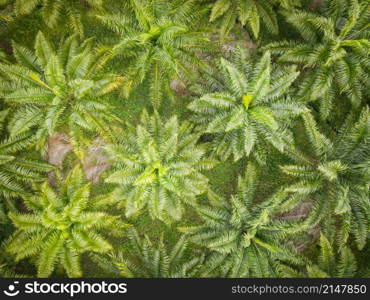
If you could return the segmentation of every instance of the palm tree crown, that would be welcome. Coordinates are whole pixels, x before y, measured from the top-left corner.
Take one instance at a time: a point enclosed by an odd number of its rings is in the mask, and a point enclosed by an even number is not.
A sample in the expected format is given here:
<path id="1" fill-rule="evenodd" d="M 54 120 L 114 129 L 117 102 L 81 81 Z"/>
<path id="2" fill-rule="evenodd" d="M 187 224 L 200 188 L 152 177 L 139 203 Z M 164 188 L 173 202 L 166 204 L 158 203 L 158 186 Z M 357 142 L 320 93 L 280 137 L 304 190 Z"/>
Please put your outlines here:
<path id="1" fill-rule="evenodd" d="M 28 131 L 30 128 L 37 127 L 36 135 L 38 139 L 38 144 L 41 149 L 47 138 L 57 131 L 66 131 L 75 140 L 84 140 L 83 132 L 98 132 L 104 134 L 108 133 L 107 121 L 115 121 L 115 117 L 110 112 L 109 106 L 101 101 L 101 97 L 120 85 L 120 78 L 114 75 L 105 73 L 99 73 L 103 63 L 99 54 L 94 54 L 91 39 L 79 45 L 75 36 L 68 38 L 59 50 L 55 51 L 41 32 L 37 36 L 35 46 L 35 54 L 21 46 L 14 44 L 14 54 L 19 65 L 0 63 L 0 71 L 6 79 L 0 88 L 0 93 L 11 107 L 15 107 L 13 117 L 8 127 L 12 136 Z"/>
<path id="2" fill-rule="evenodd" d="M 125 3 L 121 14 L 99 16 L 100 20 L 116 32 L 121 35 L 121 41 L 112 48 L 112 55 L 121 55 L 128 59 L 130 68 L 126 72 L 132 87 L 138 85 L 148 78 L 150 89 L 150 97 L 153 104 L 157 107 L 164 96 L 172 95 L 170 84 L 172 79 L 178 79 L 183 83 L 194 76 L 197 67 L 203 64 L 198 55 L 213 47 L 204 31 L 197 31 L 194 26 L 203 14 L 203 10 L 195 9 L 196 1 L 192 0 L 181 1 L 153 0 L 130 0 Z"/>
<path id="3" fill-rule="evenodd" d="M 10 213 L 9 216 L 16 228 L 15 233 L 9 238 L 7 252 L 15 255 L 17 261 L 28 257 L 34 258 L 38 272 L 38 277 L 46 277 L 52 274 L 57 264 L 61 264 L 66 271 L 69 277 L 77 277 L 82 276 L 80 264 L 80 255 L 87 251 L 100 252 L 104 253 L 112 249 L 111 245 L 102 234 L 103 230 L 108 231 L 112 234 L 124 226 L 117 217 L 101 211 L 99 202 L 103 199 L 98 197 L 94 199 L 90 197 L 90 184 L 85 184 L 81 169 L 78 165 L 57 189 L 53 188 L 46 182 L 41 186 L 37 195 L 25 198 L 25 204 L 32 213 Z"/>
<path id="4" fill-rule="evenodd" d="M 204 125 L 206 133 L 215 133 L 216 137 L 213 143 L 214 150 L 224 161 L 232 154 L 235 161 L 252 153 L 259 160 L 260 151 L 252 151 L 255 147 L 259 147 L 262 141 L 266 141 L 282 151 L 284 147 L 284 131 L 279 122 L 295 116 L 305 111 L 305 107 L 300 103 L 296 103 L 288 97 L 288 90 L 299 74 L 294 67 L 286 69 L 272 70 L 269 52 L 265 53 L 257 65 L 252 66 L 244 51 L 239 51 L 234 64 L 225 59 L 221 59 L 218 70 L 222 77 L 217 79 L 213 88 L 216 92 L 206 94 L 195 100 L 188 107 L 196 113 L 194 121 Z"/>
<path id="5" fill-rule="evenodd" d="M 107 147 L 107 152 L 118 169 L 107 177 L 106 182 L 118 184 L 115 197 L 124 200 L 126 215 L 130 216 L 140 211 L 146 206 L 152 218 L 157 218 L 167 222 L 173 219 L 180 219 L 183 212 L 183 203 L 194 204 L 195 197 L 208 189 L 208 180 L 200 171 L 214 166 L 215 161 L 204 158 L 206 152 L 205 147 L 196 145 L 200 135 L 192 133 L 192 126 L 187 122 L 180 124 L 176 116 L 165 122 L 161 120 L 157 112 L 151 117 L 145 110 L 141 117 L 141 122 L 136 128 L 132 127 L 125 130 L 121 143 Z"/>
<path id="6" fill-rule="evenodd" d="M 179 227 L 180 231 L 188 235 L 190 241 L 210 249 L 212 253 L 206 260 L 203 275 L 208 277 L 211 275 L 237 277 L 248 277 L 252 276 L 261 277 L 269 276 L 275 272 L 274 267 L 275 261 L 280 260 L 297 263 L 301 262 L 294 250 L 278 243 L 286 234 L 282 228 L 282 224 L 273 221 L 273 216 L 280 212 L 279 206 L 286 200 L 288 193 L 281 190 L 272 195 L 269 199 L 258 204 L 254 203 L 254 195 L 256 188 L 256 168 L 249 163 L 245 177 L 238 177 L 238 190 L 236 194 L 232 195 L 229 202 L 225 201 L 220 207 L 210 206 L 197 206 L 197 211 L 203 221 L 202 225 Z"/>
<path id="7" fill-rule="evenodd" d="M 271 50 L 273 54 L 280 54 L 280 62 L 289 62 L 302 65 L 307 71 L 301 84 L 298 96 L 310 101 L 320 100 L 320 110 L 323 118 L 327 118 L 333 107 L 334 101 L 338 92 L 345 94 L 356 107 L 360 104 L 362 97 L 362 92 L 369 88 L 369 73 L 370 69 L 369 56 L 370 47 L 368 25 L 368 20 L 370 16 L 370 2 L 354 0 L 344 1 L 330 0 L 327 11 L 329 16 L 321 16 L 305 11 L 297 11 L 287 15 L 287 21 L 297 29 L 303 38 L 303 42 L 293 42 L 287 41 L 271 43 L 266 48 Z"/>
<path id="8" fill-rule="evenodd" d="M 307 113 L 303 115 L 304 124 L 311 147 L 306 147 L 304 152 L 297 149 L 288 149 L 288 152 L 296 164 L 281 166 L 284 172 L 299 179 L 299 181 L 290 185 L 287 190 L 301 196 L 297 198 L 298 201 L 307 198 L 314 199 L 315 205 L 305 222 L 308 229 L 320 224 L 324 233 L 331 238 L 333 234 L 343 244 L 348 238 L 350 232 L 354 235 L 357 246 L 360 250 L 365 246 L 370 225 L 369 221 L 370 211 L 368 202 L 370 175 L 369 169 L 370 115 L 368 109 L 364 109 L 356 123 L 355 114 L 349 115 L 336 139 L 332 141 L 319 131 L 312 115 Z"/>

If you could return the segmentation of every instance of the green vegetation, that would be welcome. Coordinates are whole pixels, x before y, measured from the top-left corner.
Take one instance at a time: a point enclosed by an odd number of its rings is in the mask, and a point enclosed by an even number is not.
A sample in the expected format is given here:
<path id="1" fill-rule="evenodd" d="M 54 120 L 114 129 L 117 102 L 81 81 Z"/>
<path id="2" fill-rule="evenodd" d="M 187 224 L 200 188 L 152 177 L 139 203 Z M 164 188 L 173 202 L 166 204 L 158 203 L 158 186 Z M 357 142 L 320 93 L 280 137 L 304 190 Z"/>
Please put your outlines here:
<path id="1" fill-rule="evenodd" d="M 180 125 L 176 116 L 172 117 L 165 123 L 161 121 L 157 111 L 151 118 L 145 110 L 141 117 L 141 123 L 135 128 L 124 128 L 121 144 L 106 146 L 107 153 L 114 162 L 118 169 L 106 178 L 105 182 L 119 185 L 112 196 L 117 200 L 122 200 L 120 207 L 124 208 L 128 217 L 141 211 L 146 206 L 152 219 L 157 218 L 167 223 L 172 219 L 180 220 L 184 210 L 182 203 L 193 204 L 197 195 L 204 193 L 207 189 L 208 179 L 200 171 L 210 169 L 215 165 L 214 161 L 203 158 L 206 152 L 203 146 L 197 146 L 199 135 L 191 133 L 192 125 L 186 122 Z"/>
<path id="2" fill-rule="evenodd" d="M 82 253 L 89 251 L 105 253 L 112 249 L 111 244 L 98 232 L 105 230 L 110 234 L 119 235 L 119 230 L 125 225 L 120 223 L 119 216 L 110 215 L 100 210 L 104 205 L 104 197 L 90 198 L 90 183 L 84 183 L 84 176 L 79 166 L 76 166 L 56 191 L 46 182 L 40 186 L 40 190 L 30 197 L 24 197 L 24 204 L 34 213 L 9 213 L 9 217 L 17 229 L 8 242 L 7 252 L 14 254 L 16 260 L 37 256 L 36 263 L 38 277 L 48 277 L 59 263 L 65 269 L 68 276 L 73 277 L 78 277 L 82 275 L 79 258 Z"/>
<path id="3" fill-rule="evenodd" d="M 370 1 L 364 0 L 0 0 L 0 277 L 332 277 L 369 277 L 370 235 L 370 39 Z"/>

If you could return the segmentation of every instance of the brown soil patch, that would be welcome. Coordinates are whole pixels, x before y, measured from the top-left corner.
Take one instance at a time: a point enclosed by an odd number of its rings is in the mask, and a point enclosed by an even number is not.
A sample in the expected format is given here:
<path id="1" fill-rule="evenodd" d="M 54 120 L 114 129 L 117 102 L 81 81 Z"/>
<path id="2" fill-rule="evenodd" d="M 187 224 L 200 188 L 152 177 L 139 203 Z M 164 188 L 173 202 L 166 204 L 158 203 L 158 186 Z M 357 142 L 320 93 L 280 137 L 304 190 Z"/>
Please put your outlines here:
<path id="1" fill-rule="evenodd" d="M 111 164 L 109 162 L 108 157 L 104 153 L 104 146 L 105 144 L 103 140 L 98 138 L 93 141 L 91 146 L 87 150 L 87 152 L 83 160 L 83 166 L 87 179 L 91 181 L 95 184 L 99 182 L 100 176 L 103 172 L 109 168 Z"/>

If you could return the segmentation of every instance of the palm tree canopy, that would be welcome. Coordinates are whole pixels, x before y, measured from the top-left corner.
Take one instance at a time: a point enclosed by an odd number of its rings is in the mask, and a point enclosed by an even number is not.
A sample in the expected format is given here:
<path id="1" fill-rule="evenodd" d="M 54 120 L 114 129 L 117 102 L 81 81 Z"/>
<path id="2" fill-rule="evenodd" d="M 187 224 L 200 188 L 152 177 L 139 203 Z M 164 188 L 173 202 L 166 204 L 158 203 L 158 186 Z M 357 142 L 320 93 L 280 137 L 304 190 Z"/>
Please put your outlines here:
<path id="1" fill-rule="evenodd" d="M 99 203 L 104 202 L 102 197 L 91 198 L 90 193 L 90 183 L 85 184 L 82 169 L 78 165 L 71 172 L 67 178 L 55 189 L 46 182 L 40 186 L 38 194 L 24 198 L 26 206 L 32 213 L 9 213 L 10 218 L 17 229 L 9 239 L 7 251 L 15 256 L 17 261 L 29 257 L 34 257 L 39 277 L 47 277 L 51 275 L 56 265 L 61 264 L 69 277 L 79 277 L 83 275 L 80 265 L 80 255 L 86 251 L 101 252 L 107 252 L 113 248 L 103 233 L 122 234 L 119 230 L 127 226 L 121 222 L 119 217 L 108 214 L 102 208 Z"/>
<path id="2" fill-rule="evenodd" d="M 287 236 L 290 232 L 282 230 L 283 224 L 272 218 L 281 211 L 282 203 L 288 199 L 288 193 L 281 189 L 268 199 L 258 204 L 254 202 L 257 175 L 255 166 L 249 163 L 244 177 L 238 176 L 238 192 L 230 197 L 230 201 L 226 201 L 218 207 L 210 206 L 197 206 L 197 212 L 203 221 L 202 225 L 179 227 L 180 231 L 188 235 L 190 241 L 208 248 L 213 252 L 206 261 L 203 275 L 207 277 L 211 275 L 216 271 L 217 276 L 244 277 L 254 276 L 259 277 L 265 277 L 273 274 L 274 260 L 284 260 L 298 264 L 302 262 L 294 250 L 277 242 Z"/>
<path id="3" fill-rule="evenodd" d="M 353 0 L 349 1 L 340 1 L 334 0 L 328 2 L 327 16 L 320 16 L 310 12 L 297 10 L 293 13 L 286 13 L 286 20 L 296 28 L 302 37 L 302 42 L 285 41 L 271 43 L 265 48 L 271 50 L 273 54 L 279 55 L 279 61 L 299 64 L 308 69 L 308 73 L 301 84 L 298 96 L 311 101 L 320 100 L 321 117 L 327 118 L 333 107 L 335 97 L 338 92 L 346 95 L 355 107 L 360 104 L 363 92 L 369 88 L 369 75 L 370 68 L 369 59 L 370 47 L 368 25 L 370 14 L 370 3 L 366 1 Z"/>
<path id="4" fill-rule="evenodd" d="M 175 116 L 163 122 L 156 111 L 151 117 L 145 110 L 141 116 L 141 121 L 139 125 L 126 129 L 122 134 L 121 143 L 107 146 L 107 151 L 117 169 L 107 177 L 106 182 L 118 184 L 115 194 L 116 199 L 123 199 L 127 217 L 133 215 L 141 211 L 146 206 L 151 216 L 169 223 L 171 219 L 179 220 L 184 212 L 183 203 L 194 204 L 196 196 L 206 192 L 208 188 L 208 180 L 200 171 L 212 168 L 216 161 L 205 158 L 206 150 L 205 145 L 197 145 L 199 134 L 192 133 L 192 125 L 187 122 L 180 123 Z"/>
<path id="5" fill-rule="evenodd" d="M 283 137 L 287 135 L 281 126 L 281 122 L 298 115 L 306 110 L 304 105 L 295 101 L 289 97 L 289 89 L 299 74 L 294 67 L 277 70 L 272 69 L 270 55 L 267 51 L 256 65 L 251 64 L 247 54 L 240 49 L 234 63 L 222 58 L 217 70 L 221 76 L 217 78 L 215 92 L 207 94 L 193 101 L 188 107 L 197 114 L 192 120 L 201 124 L 205 124 L 205 132 L 217 134 L 213 144 L 215 152 L 224 160 L 233 155 L 235 161 L 243 157 L 252 154 L 258 158 L 258 151 L 252 151 L 263 139 L 281 151 L 283 151 L 285 142 Z"/>
<path id="6" fill-rule="evenodd" d="M 115 13 L 110 15 L 104 14 L 98 17 L 102 22 L 121 36 L 119 43 L 112 48 L 112 55 L 120 55 L 128 59 L 129 68 L 126 72 L 130 82 L 129 90 L 146 80 L 149 80 L 150 96 L 153 106 L 158 107 L 163 97 L 171 95 L 170 80 L 177 78 L 184 82 L 195 77 L 198 67 L 204 65 L 199 55 L 214 48 L 205 31 L 196 29 L 196 25 L 201 19 L 204 14 L 204 9 L 199 8 L 196 0 L 177 1 L 157 0 L 131 0 L 124 3 L 120 14 Z"/>
<path id="7" fill-rule="evenodd" d="M 311 152 L 307 154 L 308 147 L 303 151 L 296 149 L 290 152 L 296 164 L 281 166 L 283 172 L 299 179 L 299 181 L 287 187 L 287 191 L 308 197 L 314 196 L 315 206 L 307 220 L 307 229 L 321 223 L 323 232 L 329 237 L 336 235 L 341 244 L 348 239 L 350 232 L 354 235 L 357 246 L 360 250 L 365 246 L 370 225 L 369 221 L 370 211 L 368 202 L 370 175 L 369 147 L 370 137 L 370 116 L 368 108 L 365 108 L 356 121 L 356 114 L 349 115 L 336 139 L 332 141 L 320 132 L 312 115 L 307 113 L 303 115 L 304 124 L 311 147 Z M 339 218 L 340 222 L 334 229 L 332 221 Z"/>
<path id="8" fill-rule="evenodd" d="M 56 52 L 43 33 L 39 32 L 36 39 L 34 53 L 27 49 L 14 43 L 13 48 L 18 64 L 0 64 L 0 71 L 5 79 L 0 88 L 0 93 L 8 104 L 15 109 L 13 117 L 8 126 L 11 136 L 21 134 L 35 127 L 37 128 L 36 135 L 40 149 L 45 143 L 47 138 L 57 131 L 67 131 L 70 136 L 76 140 L 84 140 L 82 132 L 97 132 L 106 135 L 108 131 L 107 121 L 115 122 L 116 118 L 111 114 L 109 105 L 101 101 L 101 97 L 121 85 L 121 78 L 112 74 L 99 72 L 104 64 L 103 54 L 99 53 L 94 53 L 92 39 L 87 40 L 79 44 L 76 36 L 72 36 L 63 42 L 63 46 Z"/>

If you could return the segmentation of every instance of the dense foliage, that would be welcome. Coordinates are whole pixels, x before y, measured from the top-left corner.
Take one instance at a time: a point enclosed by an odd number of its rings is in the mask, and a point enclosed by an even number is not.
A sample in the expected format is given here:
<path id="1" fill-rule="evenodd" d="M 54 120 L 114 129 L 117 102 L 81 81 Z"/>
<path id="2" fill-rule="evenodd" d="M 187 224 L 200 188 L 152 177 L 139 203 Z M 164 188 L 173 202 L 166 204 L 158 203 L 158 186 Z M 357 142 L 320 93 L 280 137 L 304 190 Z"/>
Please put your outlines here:
<path id="1" fill-rule="evenodd" d="M 78 165 L 71 172 L 63 181 L 56 192 L 47 181 L 41 185 L 39 190 L 34 195 L 24 198 L 25 206 L 34 213 L 8 213 L 16 229 L 8 242 L 7 251 L 15 255 L 16 260 L 36 256 L 37 274 L 40 278 L 51 275 L 58 262 L 62 265 L 69 277 L 77 277 L 82 275 L 79 258 L 82 253 L 89 251 L 106 253 L 113 248 L 100 232 L 104 230 L 110 234 L 117 234 L 124 225 L 119 221 L 120 217 L 111 215 L 103 212 L 98 201 L 102 201 L 102 197 L 90 198 L 90 183 L 84 183 L 83 173 Z"/>
<path id="2" fill-rule="evenodd" d="M 171 118 L 165 123 L 161 121 L 157 111 L 151 118 L 145 110 L 141 117 L 141 122 L 133 131 L 126 127 L 121 143 L 107 146 L 106 150 L 118 169 L 106 178 L 105 182 L 119 184 L 114 193 L 115 200 L 123 200 L 126 216 L 130 216 L 140 211 L 143 207 L 147 206 L 151 217 L 160 219 L 168 223 L 172 219 L 180 220 L 184 210 L 182 203 L 193 203 L 197 195 L 204 193 L 207 189 L 208 180 L 200 171 L 214 167 L 215 161 L 204 159 L 205 151 L 204 147 L 196 145 L 200 135 L 192 134 L 192 127 L 187 121 L 180 125 L 176 116 Z"/>
<path id="3" fill-rule="evenodd" d="M 370 112 L 369 108 L 370 68 L 370 1 L 364 0 L 0 0 L 0 277 L 208 277 L 370 277 Z"/>

